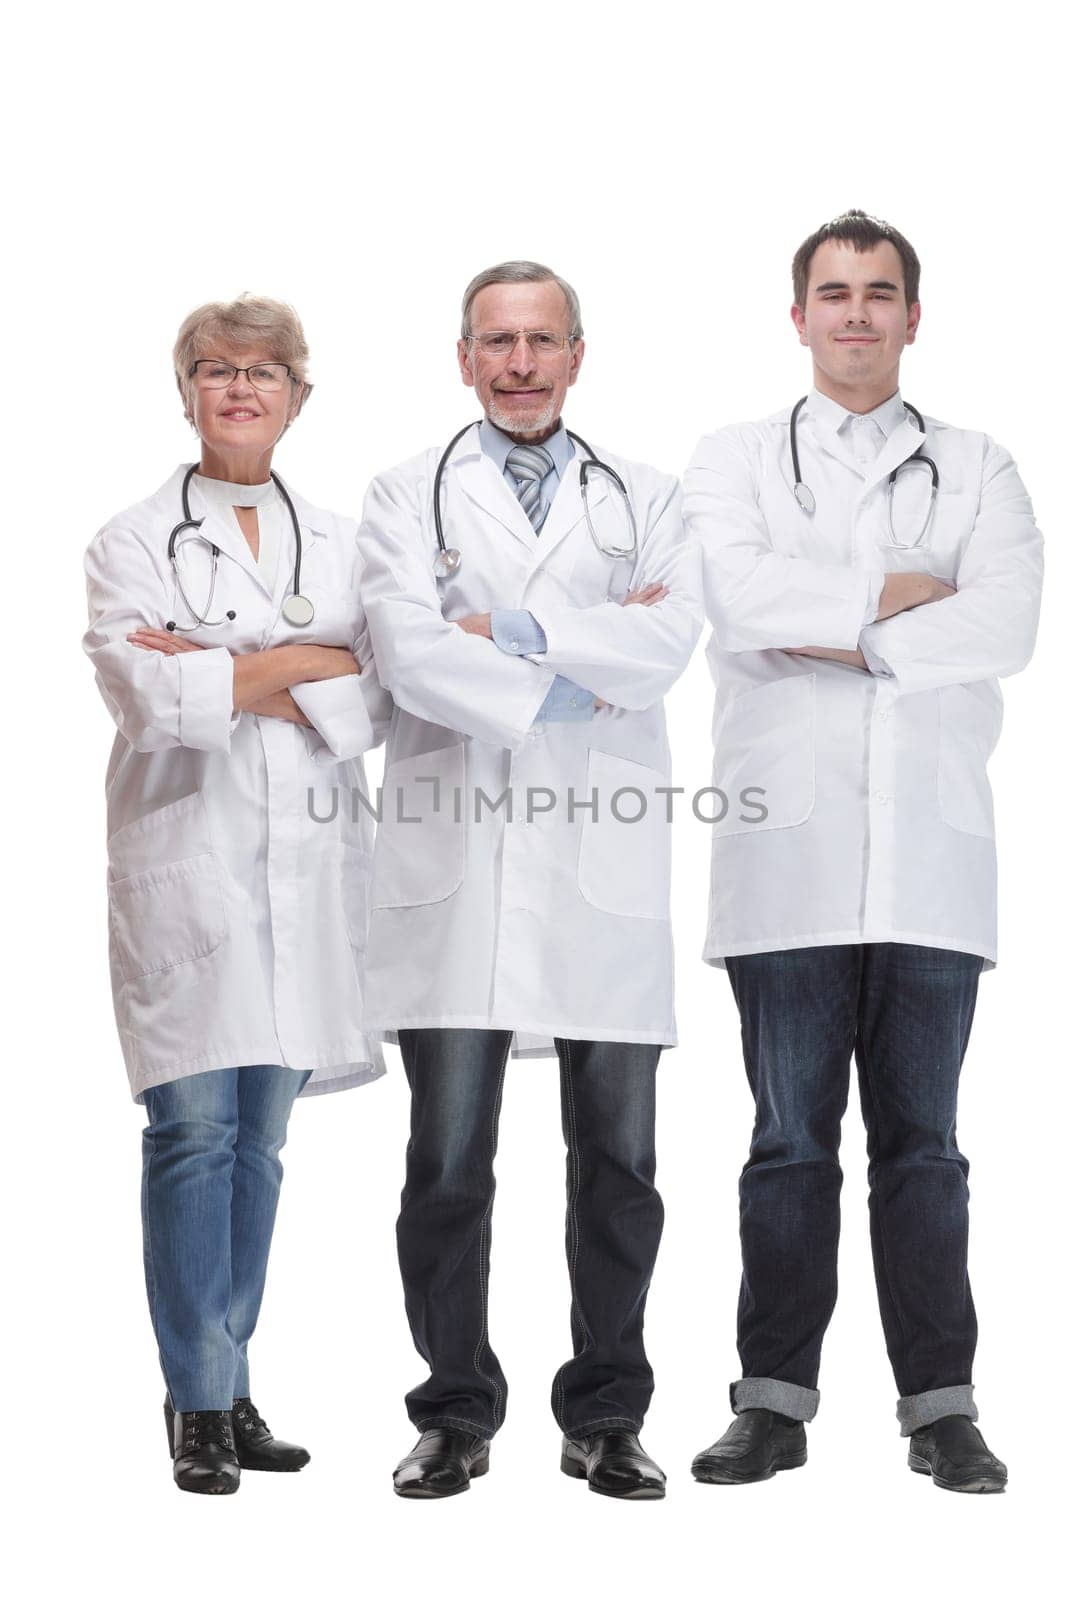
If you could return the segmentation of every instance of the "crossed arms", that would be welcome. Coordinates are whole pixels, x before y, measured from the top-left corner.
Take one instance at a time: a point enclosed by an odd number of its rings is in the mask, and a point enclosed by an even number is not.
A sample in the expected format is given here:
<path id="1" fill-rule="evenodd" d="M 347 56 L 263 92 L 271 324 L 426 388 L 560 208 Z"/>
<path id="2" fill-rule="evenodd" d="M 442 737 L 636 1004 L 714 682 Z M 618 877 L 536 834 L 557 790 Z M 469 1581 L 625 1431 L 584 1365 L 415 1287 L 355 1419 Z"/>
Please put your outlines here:
<path id="1" fill-rule="evenodd" d="M 775 551 L 760 505 L 756 467 L 733 429 L 702 440 L 685 478 L 686 517 L 703 555 L 705 600 L 718 646 L 728 651 L 777 649 L 839 662 L 894 679 L 903 694 L 1006 675 L 1023 669 L 1033 650 L 1038 619 L 1042 571 L 1042 544 L 1028 497 L 1010 455 L 987 438 L 980 443 L 978 512 L 950 584 L 920 572 L 880 574 L 843 564 L 787 557 Z"/>

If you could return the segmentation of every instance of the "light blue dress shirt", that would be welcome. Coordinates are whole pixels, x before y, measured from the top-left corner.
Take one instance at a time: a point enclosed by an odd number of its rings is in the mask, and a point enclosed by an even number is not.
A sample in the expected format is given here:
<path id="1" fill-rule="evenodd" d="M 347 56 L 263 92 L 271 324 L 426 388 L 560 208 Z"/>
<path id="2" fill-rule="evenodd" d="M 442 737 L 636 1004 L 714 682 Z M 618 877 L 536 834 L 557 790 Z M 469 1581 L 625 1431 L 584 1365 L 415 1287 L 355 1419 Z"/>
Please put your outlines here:
<path id="1" fill-rule="evenodd" d="M 490 612 L 490 624 L 493 640 L 505 653 L 525 656 L 542 652 L 547 648 L 547 637 L 529 611 L 496 609 Z M 595 714 L 595 695 L 557 674 L 534 721 L 587 721 Z M 567 466 L 574 454 L 574 447 L 564 427 L 560 425 L 541 445 L 552 458 L 553 466 L 540 482 L 541 503 L 547 512 Z M 507 469 L 506 460 L 516 442 L 484 418 L 480 425 L 480 441 L 483 453 L 499 468 L 512 492 L 517 493 L 518 481 Z"/>
<path id="2" fill-rule="evenodd" d="M 566 468 L 575 452 L 574 446 L 564 427 L 559 423 L 554 433 L 540 443 L 539 447 L 547 451 L 553 462 L 553 468 L 541 479 L 540 490 L 541 503 L 547 514 Z M 519 482 L 506 467 L 507 457 L 516 446 L 516 442 L 484 418 L 479 427 L 481 449 L 503 474 L 510 490 L 517 494 Z"/>

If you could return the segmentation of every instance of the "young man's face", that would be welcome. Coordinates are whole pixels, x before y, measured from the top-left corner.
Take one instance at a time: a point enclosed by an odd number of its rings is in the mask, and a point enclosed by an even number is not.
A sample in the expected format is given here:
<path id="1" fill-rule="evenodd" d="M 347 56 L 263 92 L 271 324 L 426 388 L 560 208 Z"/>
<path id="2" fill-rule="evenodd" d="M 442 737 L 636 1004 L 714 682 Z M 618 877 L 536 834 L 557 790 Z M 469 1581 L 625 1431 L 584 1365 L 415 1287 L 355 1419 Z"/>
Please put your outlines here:
<path id="1" fill-rule="evenodd" d="M 791 314 L 802 344 L 812 350 L 816 387 L 833 396 L 835 391 L 862 389 L 867 394 L 884 389 L 886 398 L 897 388 L 899 359 L 904 346 L 913 343 L 920 317 L 920 304 L 905 305 L 903 264 L 894 244 L 882 240 L 874 249 L 860 252 L 843 241 L 830 240 L 819 246 L 810 264 L 805 306 L 793 306 Z"/>

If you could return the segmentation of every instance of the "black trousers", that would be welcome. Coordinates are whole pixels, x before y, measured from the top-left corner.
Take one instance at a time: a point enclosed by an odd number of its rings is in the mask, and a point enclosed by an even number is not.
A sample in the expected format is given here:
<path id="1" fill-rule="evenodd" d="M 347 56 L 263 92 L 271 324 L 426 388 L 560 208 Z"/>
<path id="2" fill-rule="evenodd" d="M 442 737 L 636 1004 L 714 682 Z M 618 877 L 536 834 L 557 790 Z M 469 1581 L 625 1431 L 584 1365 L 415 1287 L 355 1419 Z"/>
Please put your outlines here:
<path id="1" fill-rule="evenodd" d="M 508 1384 L 488 1336 L 488 1291 L 497 1134 L 511 1034 L 507 1031 L 428 1029 L 400 1031 L 399 1042 L 411 1092 L 411 1131 L 397 1237 L 407 1313 L 415 1345 L 430 1367 L 430 1376 L 407 1395 L 408 1415 L 419 1430 L 448 1425 L 490 1438 L 504 1420 Z M 570 1275 L 573 1357 L 561 1366 L 553 1383 L 552 1409 L 563 1432 L 574 1438 L 616 1428 L 640 1428 L 654 1384 L 643 1343 L 644 1307 L 662 1230 L 663 1206 L 655 1187 L 655 1082 L 659 1046 L 557 1039 L 564 1139 L 568 1150 L 566 1248 Z"/>

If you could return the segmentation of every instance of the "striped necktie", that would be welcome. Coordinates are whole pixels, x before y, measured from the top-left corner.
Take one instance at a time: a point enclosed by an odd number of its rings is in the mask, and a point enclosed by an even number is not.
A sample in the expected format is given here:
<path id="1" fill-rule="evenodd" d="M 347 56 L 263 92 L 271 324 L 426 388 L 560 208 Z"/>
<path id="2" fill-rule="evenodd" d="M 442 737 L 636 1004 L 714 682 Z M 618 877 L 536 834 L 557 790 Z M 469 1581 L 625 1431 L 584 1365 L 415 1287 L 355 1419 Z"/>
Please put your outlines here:
<path id="1" fill-rule="evenodd" d="M 517 481 L 517 497 L 535 532 L 539 533 L 547 514 L 547 507 L 541 507 L 541 481 L 553 469 L 554 463 L 549 452 L 537 445 L 520 445 L 513 448 L 507 456 L 506 468 Z"/>

